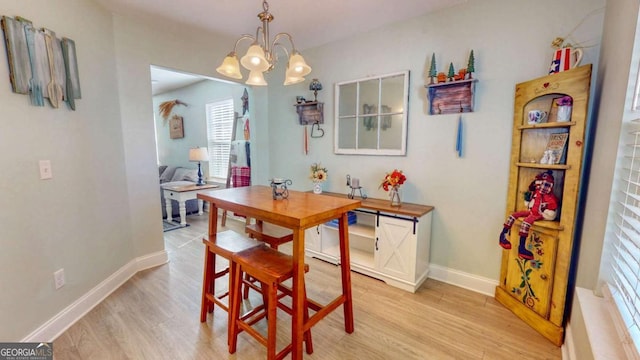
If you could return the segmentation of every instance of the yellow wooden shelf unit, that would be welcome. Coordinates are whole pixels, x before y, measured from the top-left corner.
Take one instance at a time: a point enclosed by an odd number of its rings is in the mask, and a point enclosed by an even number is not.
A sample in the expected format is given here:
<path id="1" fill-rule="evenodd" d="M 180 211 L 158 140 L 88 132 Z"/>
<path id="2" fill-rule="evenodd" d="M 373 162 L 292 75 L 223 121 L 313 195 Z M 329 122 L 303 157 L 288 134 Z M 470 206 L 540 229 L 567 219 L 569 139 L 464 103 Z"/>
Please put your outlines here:
<path id="1" fill-rule="evenodd" d="M 518 229 L 522 221 L 516 221 L 507 237 L 513 248 L 503 250 L 499 283 L 495 291 L 495 299 L 559 347 L 563 343 L 568 285 L 570 281 L 571 256 L 574 246 L 576 215 L 578 207 L 578 194 L 584 155 L 585 127 L 587 118 L 591 73 L 591 64 L 517 84 L 515 90 L 514 117 L 508 193 L 505 218 L 516 211 L 524 210 L 524 195 L 535 176 L 543 171 L 551 171 L 555 180 L 553 192 L 559 200 L 559 208 L 554 221 L 534 221 L 523 243 L 533 256 L 521 256 L 518 248 L 520 237 Z M 557 163 L 544 163 L 543 159 L 551 134 L 568 133 L 568 138 L 561 158 L 556 159 Z M 569 120 L 557 118 L 556 99 L 567 96 L 572 98 L 572 112 Z M 546 111 L 549 115 L 543 124 L 528 124 L 528 112 L 535 109 Z"/>

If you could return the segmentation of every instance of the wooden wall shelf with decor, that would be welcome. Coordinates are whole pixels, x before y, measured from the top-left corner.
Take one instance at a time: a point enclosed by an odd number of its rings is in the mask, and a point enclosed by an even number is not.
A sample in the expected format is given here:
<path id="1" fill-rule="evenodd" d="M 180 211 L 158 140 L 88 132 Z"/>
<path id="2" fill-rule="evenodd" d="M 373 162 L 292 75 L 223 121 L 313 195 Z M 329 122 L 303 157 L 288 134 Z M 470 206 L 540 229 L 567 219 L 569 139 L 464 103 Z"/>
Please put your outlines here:
<path id="1" fill-rule="evenodd" d="M 299 116 L 299 121 L 300 125 L 319 124 L 324 124 L 323 107 L 324 103 L 320 102 L 312 101 L 314 102 L 307 102 L 294 105 Z"/>
<path id="2" fill-rule="evenodd" d="M 429 110 L 430 115 L 457 113 L 470 112 L 474 112 L 474 103 L 475 83 L 479 80 L 475 79 L 462 80 L 426 85 L 428 98 L 430 103 Z"/>
<path id="3" fill-rule="evenodd" d="M 563 343 L 570 271 L 576 233 L 575 224 L 579 213 L 578 192 L 581 182 L 581 172 L 584 160 L 584 146 L 591 73 L 591 64 L 517 84 L 515 88 L 514 116 L 508 193 L 505 219 L 514 212 L 524 210 L 524 195 L 535 175 L 550 169 L 555 180 L 553 191 L 560 203 L 555 220 L 549 221 L 542 220 L 533 222 L 527 236 L 523 237 L 525 248 L 533 254 L 531 260 L 519 254 L 521 219 L 515 221 L 507 238 L 512 248 L 503 250 L 499 283 L 495 291 L 495 298 L 514 313 L 557 346 Z M 549 150 L 549 139 L 555 134 L 569 134 L 559 162 L 550 164 L 542 161 L 545 150 Z M 569 120 L 559 118 L 553 110 L 554 100 L 567 96 L 571 97 L 573 109 Z M 540 124 L 529 124 L 529 112 L 533 110 L 545 111 L 549 116 Z"/>
<path id="4" fill-rule="evenodd" d="M 429 262 L 432 212 L 435 207 L 425 205 L 404 203 L 400 206 L 390 206 L 390 200 L 363 198 L 360 206 L 355 212 L 356 222 L 349 225 L 350 258 L 352 270 L 381 280 L 390 285 L 414 293 L 426 279 L 429 271 Z M 338 227 L 328 223 L 305 230 L 305 251 L 307 255 L 318 258 L 331 263 L 338 264 L 340 260 Z M 347 194 L 328 193 L 323 191 L 322 196 L 333 196 L 346 198 Z"/>

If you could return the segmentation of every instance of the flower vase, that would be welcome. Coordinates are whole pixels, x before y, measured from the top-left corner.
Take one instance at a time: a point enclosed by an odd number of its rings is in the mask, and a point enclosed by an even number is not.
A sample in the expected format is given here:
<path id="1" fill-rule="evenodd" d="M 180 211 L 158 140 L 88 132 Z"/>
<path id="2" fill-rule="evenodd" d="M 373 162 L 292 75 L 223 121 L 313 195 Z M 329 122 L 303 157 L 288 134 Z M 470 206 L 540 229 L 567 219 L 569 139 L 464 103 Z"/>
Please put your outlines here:
<path id="1" fill-rule="evenodd" d="M 399 186 L 394 186 L 390 188 L 389 192 L 390 202 L 390 206 L 394 206 L 398 207 L 401 206 L 401 202 L 399 190 Z"/>
<path id="2" fill-rule="evenodd" d="M 313 191 L 314 194 L 321 194 L 323 190 L 322 187 L 321 182 L 314 182 Z"/>
<path id="3" fill-rule="evenodd" d="M 560 122 L 566 122 L 570 121 L 571 117 L 572 107 L 571 105 L 561 105 L 563 106 L 558 106 L 557 113 L 557 121 Z"/>

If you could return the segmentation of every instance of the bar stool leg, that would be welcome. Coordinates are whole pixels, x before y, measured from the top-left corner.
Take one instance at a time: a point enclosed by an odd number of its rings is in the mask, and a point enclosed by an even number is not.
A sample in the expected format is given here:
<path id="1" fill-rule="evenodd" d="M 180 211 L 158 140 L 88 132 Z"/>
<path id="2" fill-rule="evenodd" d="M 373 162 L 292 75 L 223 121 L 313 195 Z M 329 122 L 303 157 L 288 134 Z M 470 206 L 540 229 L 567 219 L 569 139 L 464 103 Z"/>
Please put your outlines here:
<path id="1" fill-rule="evenodd" d="M 203 278 L 203 283 L 202 298 L 201 307 L 200 322 L 206 322 L 206 317 L 208 313 L 212 312 L 213 308 L 213 303 L 207 299 L 206 294 L 211 293 L 214 287 L 215 275 L 214 276 L 215 268 L 215 256 L 209 251 L 208 247 L 205 247 L 204 265 Z"/>
<path id="2" fill-rule="evenodd" d="M 311 333 L 311 329 L 309 329 L 303 334 L 305 345 L 305 349 L 308 355 L 313 353 L 313 346 Z M 306 286 L 305 284 L 304 293 L 305 303 L 304 320 L 305 324 L 309 319 L 309 308 L 307 299 Z"/>
<path id="3" fill-rule="evenodd" d="M 240 301 L 234 299 L 239 299 L 241 295 L 241 290 L 239 286 L 234 286 L 229 289 L 230 300 L 233 299 L 229 307 L 228 338 L 229 354 L 235 354 L 237 347 L 237 339 L 239 331 L 239 327 L 238 323 L 240 315 Z M 238 282 L 242 283 L 242 272 L 238 265 L 234 263 L 233 277 L 232 281 L 234 285 L 238 284 Z"/>
<path id="4" fill-rule="evenodd" d="M 240 310 L 240 302 L 234 301 L 235 297 L 239 295 L 239 291 L 235 291 L 238 286 L 235 285 L 237 275 L 236 274 L 239 270 L 237 264 L 229 260 L 229 274 L 228 303 L 228 309 L 227 313 L 228 319 L 227 323 L 228 325 L 228 335 L 227 342 L 229 346 L 234 332 L 232 325 L 234 325 L 232 320 L 238 318 L 234 314 L 239 314 Z M 234 324 L 237 326 L 237 323 Z"/>
<path id="5" fill-rule="evenodd" d="M 262 286 L 268 286 L 268 293 L 267 316 L 268 327 L 267 336 L 267 360 L 275 360 L 277 351 L 276 350 L 276 336 L 277 314 L 277 283 L 271 283 L 269 284 L 262 284 Z"/>

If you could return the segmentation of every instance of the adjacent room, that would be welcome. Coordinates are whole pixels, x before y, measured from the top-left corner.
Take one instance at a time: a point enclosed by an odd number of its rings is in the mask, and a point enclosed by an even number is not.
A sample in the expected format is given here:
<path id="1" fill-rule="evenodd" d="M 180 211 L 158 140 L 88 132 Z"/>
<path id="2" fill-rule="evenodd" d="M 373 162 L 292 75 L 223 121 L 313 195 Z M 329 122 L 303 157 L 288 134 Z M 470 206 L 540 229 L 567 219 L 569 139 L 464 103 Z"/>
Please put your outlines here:
<path id="1" fill-rule="evenodd" d="M 0 138 L 1 190 L 0 281 L 0 349 L 37 349 L 59 359 L 111 358 L 124 359 L 276 358 L 311 359 L 636 359 L 638 352 L 640 201 L 638 142 L 640 45 L 637 2 L 628 0 L 467 0 L 314 2 L 310 0 L 169 1 L 133 0 L 5 0 L 0 4 L 5 62 L 0 68 L 0 102 L 5 114 Z"/>

